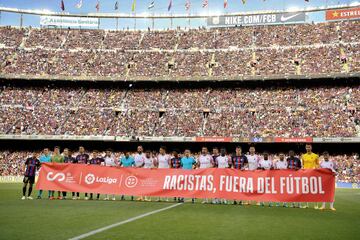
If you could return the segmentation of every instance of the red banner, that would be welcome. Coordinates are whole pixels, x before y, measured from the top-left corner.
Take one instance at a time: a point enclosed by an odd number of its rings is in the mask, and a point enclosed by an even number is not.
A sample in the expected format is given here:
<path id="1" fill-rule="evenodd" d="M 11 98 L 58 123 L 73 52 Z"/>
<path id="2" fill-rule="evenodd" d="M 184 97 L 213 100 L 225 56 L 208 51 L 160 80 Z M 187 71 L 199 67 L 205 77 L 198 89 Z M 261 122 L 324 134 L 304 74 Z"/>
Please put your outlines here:
<path id="1" fill-rule="evenodd" d="M 334 200 L 335 178 L 331 171 L 327 169 L 303 170 L 267 170 L 243 171 L 232 169 L 219 169 L 215 168 L 191 170 L 169 169 L 151 169 L 131 168 L 109 167 L 94 165 L 66 164 L 47 164 L 42 165 L 36 189 L 53 190 L 73 192 L 86 192 L 142 196 L 177 197 L 212 198 L 220 198 L 242 200 L 248 200 L 282 202 L 330 202 Z"/>
<path id="2" fill-rule="evenodd" d="M 313 141 L 312 137 L 298 138 L 289 138 L 279 137 L 275 137 L 274 142 L 279 142 L 296 143 L 306 143 L 313 142 Z"/>
<path id="3" fill-rule="evenodd" d="M 330 20 L 347 19 L 351 19 L 360 18 L 360 8 L 358 7 L 356 8 L 345 9 L 339 10 L 330 10 L 326 11 L 326 20 Z"/>

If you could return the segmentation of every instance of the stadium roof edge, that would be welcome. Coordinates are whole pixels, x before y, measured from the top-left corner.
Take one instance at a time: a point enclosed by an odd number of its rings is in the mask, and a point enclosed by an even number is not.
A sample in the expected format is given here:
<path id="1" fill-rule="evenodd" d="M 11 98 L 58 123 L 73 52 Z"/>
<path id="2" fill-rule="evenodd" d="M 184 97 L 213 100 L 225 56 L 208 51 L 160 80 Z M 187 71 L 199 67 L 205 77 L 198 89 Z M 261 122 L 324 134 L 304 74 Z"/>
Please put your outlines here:
<path id="1" fill-rule="evenodd" d="M 205 18 L 213 16 L 233 16 L 254 14 L 279 13 L 304 12 L 314 12 L 326 10 L 346 9 L 351 7 L 360 6 L 360 3 L 355 5 L 353 4 L 345 4 L 323 7 L 309 7 L 305 9 L 300 9 L 295 11 L 291 10 L 266 10 L 260 11 L 242 12 L 238 12 L 227 14 L 219 14 L 213 15 L 211 14 L 201 15 L 171 14 L 172 15 L 166 14 L 150 14 L 146 13 L 136 14 L 112 13 L 97 13 L 79 14 L 64 12 L 53 12 L 45 9 L 43 10 L 36 10 L 22 9 L 14 8 L 0 7 L 0 12 L 6 12 L 22 14 L 26 14 L 48 16 L 76 17 L 101 18 L 148 18 L 152 19 L 171 18 Z"/>

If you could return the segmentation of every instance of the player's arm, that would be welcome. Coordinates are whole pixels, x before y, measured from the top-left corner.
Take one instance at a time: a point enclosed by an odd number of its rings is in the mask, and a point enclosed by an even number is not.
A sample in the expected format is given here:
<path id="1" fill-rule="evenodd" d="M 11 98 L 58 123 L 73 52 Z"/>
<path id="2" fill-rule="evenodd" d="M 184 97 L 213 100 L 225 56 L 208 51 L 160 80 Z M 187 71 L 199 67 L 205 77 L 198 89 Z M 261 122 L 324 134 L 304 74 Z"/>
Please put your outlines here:
<path id="1" fill-rule="evenodd" d="M 242 169 L 243 170 L 248 169 L 248 165 L 249 165 L 247 157 L 245 155 L 244 165 Z"/>
<path id="2" fill-rule="evenodd" d="M 300 159 L 301 167 L 299 168 L 304 168 L 304 159 L 303 161 L 304 155 L 301 155 Z"/>
<path id="3" fill-rule="evenodd" d="M 29 161 L 27 158 L 23 167 L 23 172 L 25 172 Z"/>
<path id="4" fill-rule="evenodd" d="M 317 168 L 321 167 L 320 166 L 319 159 L 319 155 L 316 155 L 315 161 L 316 167 Z"/>

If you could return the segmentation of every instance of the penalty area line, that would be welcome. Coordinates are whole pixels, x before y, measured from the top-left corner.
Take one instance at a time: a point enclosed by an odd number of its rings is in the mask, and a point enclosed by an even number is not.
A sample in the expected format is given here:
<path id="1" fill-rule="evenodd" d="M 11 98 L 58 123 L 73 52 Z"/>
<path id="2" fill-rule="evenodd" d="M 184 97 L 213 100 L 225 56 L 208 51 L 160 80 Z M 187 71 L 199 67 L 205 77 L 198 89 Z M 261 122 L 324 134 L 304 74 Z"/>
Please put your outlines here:
<path id="1" fill-rule="evenodd" d="M 145 217 L 173 208 L 178 207 L 176 206 L 182 205 L 182 203 L 178 203 L 166 207 L 143 214 L 119 222 L 103 227 L 75 237 L 68 239 L 69 240 L 78 240 L 83 239 L 96 234 L 110 229 L 127 223 L 132 222 Z"/>

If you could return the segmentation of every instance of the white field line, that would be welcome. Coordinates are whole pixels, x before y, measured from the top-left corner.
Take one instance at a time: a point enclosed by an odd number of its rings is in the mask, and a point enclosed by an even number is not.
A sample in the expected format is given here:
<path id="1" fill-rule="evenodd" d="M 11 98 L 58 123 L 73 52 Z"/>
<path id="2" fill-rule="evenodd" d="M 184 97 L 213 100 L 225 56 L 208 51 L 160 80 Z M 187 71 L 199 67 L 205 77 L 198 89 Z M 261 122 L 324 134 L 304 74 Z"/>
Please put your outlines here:
<path id="1" fill-rule="evenodd" d="M 96 234 L 110 229 L 127 223 L 132 222 L 145 217 L 173 208 L 178 206 L 182 204 L 183 203 L 179 203 L 175 204 L 156 210 L 134 217 L 106 226 L 89 232 L 75 237 L 68 239 L 71 240 L 78 240 L 83 239 Z"/>

